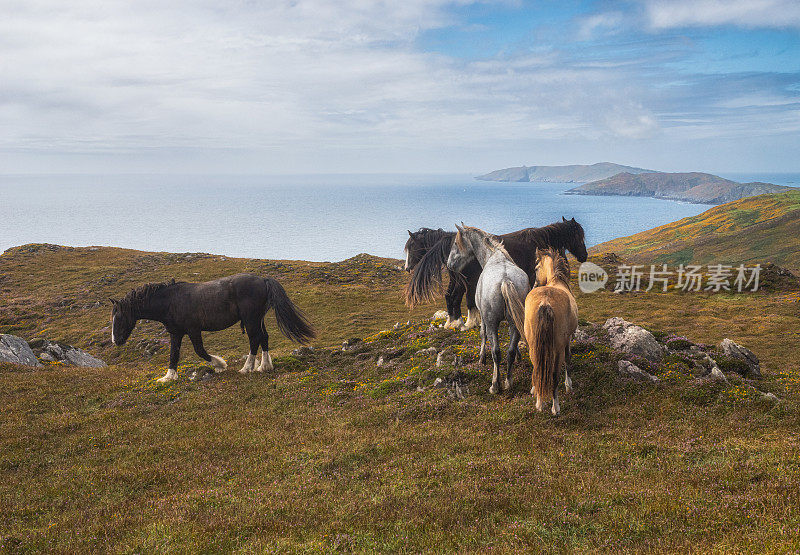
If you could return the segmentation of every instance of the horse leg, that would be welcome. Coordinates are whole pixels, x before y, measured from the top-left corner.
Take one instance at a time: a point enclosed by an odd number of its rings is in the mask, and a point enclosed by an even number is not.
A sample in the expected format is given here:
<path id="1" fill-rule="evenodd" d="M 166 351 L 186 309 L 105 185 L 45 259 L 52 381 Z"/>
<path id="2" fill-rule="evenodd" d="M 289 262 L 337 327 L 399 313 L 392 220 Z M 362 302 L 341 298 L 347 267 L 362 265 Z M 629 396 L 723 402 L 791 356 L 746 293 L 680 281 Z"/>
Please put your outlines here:
<path id="1" fill-rule="evenodd" d="M 558 416 L 560 413 L 560 406 L 558 396 L 558 390 L 560 374 L 560 369 L 564 361 L 563 356 L 557 356 L 555 366 L 553 370 L 554 374 L 552 381 L 553 385 L 552 398 L 553 398 L 552 407 L 551 411 L 554 416 Z"/>
<path id="2" fill-rule="evenodd" d="M 481 365 L 485 365 L 486 359 L 485 348 L 486 350 L 486 333 L 485 326 L 482 321 L 481 324 L 480 329 L 481 345 L 479 358 L 479 362 Z"/>
<path id="3" fill-rule="evenodd" d="M 197 331 L 189 334 L 189 337 L 198 356 L 210 363 L 214 369 L 216 373 L 222 372 L 227 368 L 227 364 L 222 358 L 209 354 L 205 349 L 202 340 L 201 332 Z"/>
<path id="4" fill-rule="evenodd" d="M 183 334 L 173 333 L 170 337 L 170 358 L 167 373 L 156 381 L 163 383 L 177 379 L 177 366 L 178 364 Z"/>
<path id="5" fill-rule="evenodd" d="M 572 392 L 572 381 L 570 378 L 568 373 L 571 362 L 571 343 L 568 339 L 565 351 L 565 364 L 564 368 L 565 376 L 565 384 L 566 392 L 568 393 Z"/>
<path id="6" fill-rule="evenodd" d="M 257 371 L 261 372 L 266 371 L 272 371 L 274 368 L 271 357 L 269 353 L 269 348 L 268 335 L 262 321 L 261 345 L 262 347 L 262 361 Z"/>
<path id="7" fill-rule="evenodd" d="M 255 370 L 255 362 L 257 355 L 260 342 L 260 331 L 259 327 L 255 327 L 249 322 L 245 326 L 245 327 L 249 342 L 249 351 L 244 366 L 238 371 L 244 374 Z"/>
<path id="8" fill-rule="evenodd" d="M 448 319 L 444 327 L 451 329 L 459 329 L 463 324 L 461 312 L 461 304 L 465 289 L 461 281 L 461 277 L 450 271 L 450 282 L 452 289 L 450 300 Z M 451 289 L 449 285 L 448 290 Z"/>
<path id="9" fill-rule="evenodd" d="M 466 293 L 466 299 L 468 312 L 466 324 L 461 328 L 464 330 L 469 330 L 479 326 L 479 312 L 476 305 L 475 297 L 477 286 L 477 281 L 468 278 Z"/>
<path id="10" fill-rule="evenodd" d="M 510 338 L 509 346 L 507 352 L 506 377 L 503 384 L 503 390 L 509 390 L 513 385 L 513 376 L 512 367 L 518 352 L 518 345 L 520 338 L 520 333 L 513 324 L 509 324 Z"/>
<path id="11" fill-rule="evenodd" d="M 445 298 L 447 315 L 447 319 L 443 327 L 447 329 L 451 328 L 452 321 L 453 307 L 454 297 L 454 293 L 456 285 L 455 280 L 451 278 L 449 279 L 447 291 L 445 293 Z"/>
<path id="12" fill-rule="evenodd" d="M 499 344 L 498 330 L 496 326 L 493 329 L 489 330 L 491 341 L 492 339 L 492 348 L 493 370 L 492 384 L 490 388 L 490 393 L 495 394 L 499 393 L 499 379 L 501 356 L 501 352 Z"/>

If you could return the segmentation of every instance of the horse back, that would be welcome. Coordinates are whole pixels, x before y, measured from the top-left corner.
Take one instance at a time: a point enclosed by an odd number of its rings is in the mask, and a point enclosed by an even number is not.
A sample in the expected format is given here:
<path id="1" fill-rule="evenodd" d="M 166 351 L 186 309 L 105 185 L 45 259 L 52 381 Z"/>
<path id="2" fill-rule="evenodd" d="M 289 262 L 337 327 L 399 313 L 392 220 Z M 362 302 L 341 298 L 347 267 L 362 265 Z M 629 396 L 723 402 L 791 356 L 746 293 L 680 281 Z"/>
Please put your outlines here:
<path id="1" fill-rule="evenodd" d="M 557 336 L 569 339 L 577 327 L 578 323 L 577 307 L 574 298 L 570 292 L 561 287 L 547 286 L 541 286 L 532 288 L 525 299 L 525 314 L 526 328 L 532 329 L 538 315 L 538 309 L 543 303 L 547 303 L 553 308 Z"/>

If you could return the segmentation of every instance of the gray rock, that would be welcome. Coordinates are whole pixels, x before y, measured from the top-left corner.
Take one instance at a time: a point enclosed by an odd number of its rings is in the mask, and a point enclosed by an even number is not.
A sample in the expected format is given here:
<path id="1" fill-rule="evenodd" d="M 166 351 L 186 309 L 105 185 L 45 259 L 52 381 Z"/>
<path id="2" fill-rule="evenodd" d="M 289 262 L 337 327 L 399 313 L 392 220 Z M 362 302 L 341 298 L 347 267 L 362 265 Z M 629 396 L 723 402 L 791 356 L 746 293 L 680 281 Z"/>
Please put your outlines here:
<path id="1" fill-rule="evenodd" d="M 719 345 L 719 348 L 723 354 L 729 357 L 742 360 L 749 366 L 751 374 L 757 377 L 761 377 L 760 366 L 759 360 L 753 352 L 729 339 L 725 338 Z"/>
<path id="2" fill-rule="evenodd" d="M 588 341 L 590 336 L 589 335 L 586 331 L 580 328 L 577 328 L 574 333 L 572 339 L 574 341 Z"/>
<path id="3" fill-rule="evenodd" d="M 27 366 L 38 367 L 42 366 L 31 349 L 26 341 L 16 336 L 7 334 L 0 334 L 0 361 L 23 365 Z"/>
<path id="4" fill-rule="evenodd" d="M 58 342 L 54 342 L 46 340 L 34 342 L 34 351 L 38 356 L 40 360 L 51 362 L 59 361 L 65 364 L 74 366 L 103 368 L 108 366 L 105 362 L 83 350 L 73 346 Z"/>
<path id="5" fill-rule="evenodd" d="M 417 355 L 428 356 L 433 356 L 437 355 L 437 349 L 434 347 L 428 347 L 430 348 L 423 349 L 419 351 L 416 353 Z"/>
<path id="6" fill-rule="evenodd" d="M 620 360 L 618 363 L 618 370 L 620 374 L 642 381 L 654 383 L 659 382 L 659 378 L 648 373 L 629 361 L 625 360 Z"/>
<path id="7" fill-rule="evenodd" d="M 608 319 L 602 327 L 608 332 L 611 344 L 616 349 L 628 354 L 638 355 L 654 361 L 660 361 L 664 355 L 664 348 L 655 338 L 652 334 L 643 328 L 616 316 L 615 318 Z"/>
<path id="8" fill-rule="evenodd" d="M 727 383 L 728 381 L 724 374 L 721 370 L 716 362 L 709 355 L 705 354 L 705 361 L 709 364 L 710 372 L 705 377 L 705 379 Z"/>
<path id="9" fill-rule="evenodd" d="M 774 401 L 778 401 L 778 397 L 772 393 L 770 392 L 765 392 L 767 393 L 762 393 L 762 398 L 765 400 Z"/>

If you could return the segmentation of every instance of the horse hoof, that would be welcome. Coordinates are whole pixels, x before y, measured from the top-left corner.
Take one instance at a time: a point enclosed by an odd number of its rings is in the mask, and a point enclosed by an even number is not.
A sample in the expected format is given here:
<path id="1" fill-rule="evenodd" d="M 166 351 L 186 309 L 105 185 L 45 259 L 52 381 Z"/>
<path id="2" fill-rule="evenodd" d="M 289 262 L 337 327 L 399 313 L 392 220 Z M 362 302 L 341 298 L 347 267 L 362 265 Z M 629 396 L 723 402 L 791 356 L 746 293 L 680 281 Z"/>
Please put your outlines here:
<path id="1" fill-rule="evenodd" d="M 498 388 L 496 384 L 494 384 L 490 387 L 489 392 L 494 395 L 498 393 Z"/>
<path id="2" fill-rule="evenodd" d="M 504 390 L 508 390 L 511 389 L 512 384 L 511 383 L 508 379 L 505 379 L 503 383 L 503 388 Z"/>

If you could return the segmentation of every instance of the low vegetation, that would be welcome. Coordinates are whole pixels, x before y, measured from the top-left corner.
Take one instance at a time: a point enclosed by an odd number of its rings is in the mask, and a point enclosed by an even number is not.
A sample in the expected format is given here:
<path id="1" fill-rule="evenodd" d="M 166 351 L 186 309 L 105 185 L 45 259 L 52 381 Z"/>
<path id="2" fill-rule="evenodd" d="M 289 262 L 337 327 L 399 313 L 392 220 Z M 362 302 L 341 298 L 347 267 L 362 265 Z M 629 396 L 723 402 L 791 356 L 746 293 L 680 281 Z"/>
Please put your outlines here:
<path id="1" fill-rule="evenodd" d="M 797 292 L 784 290 L 744 294 L 678 293 L 576 294 L 586 338 L 574 344 L 573 395 L 562 395 L 562 417 L 536 412 L 529 390 L 530 361 L 517 365 L 517 384 L 511 394 L 489 396 L 489 368 L 477 363 L 478 333 L 444 330 L 427 320 L 439 306 L 431 304 L 410 311 L 402 305 L 401 291 L 407 277 L 398 261 L 362 255 L 337 264 L 233 259 L 219 256 L 29 245 L 0 256 L 0 333 L 63 341 L 85 349 L 111 364 L 103 369 L 48 365 L 39 370 L 0 363 L 0 551 L 218 552 L 441 551 L 791 551 L 800 549 L 800 372 L 795 354 L 800 326 Z M 167 338 L 155 324 L 139 325 L 123 349 L 109 342 L 107 297 L 118 297 L 142 282 L 169 279 L 204 280 L 241 271 L 275 276 L 316 324 L 320 336 L 313 349 L 298 349 L 281 338 L 271 315 L 267 317 L 276 368 L 271 374 L 238 374 L 247 341 L 236 328 L 205 336 L 207 349 L 227 359 L 230 371 L 196 381 L 186 379 L 202 362 L 185 345 L 179 381 L 158 385 L 168 357 Z M 645 368 L 660 378 L 659 384 L 640 383 L 617 375 L 619 353 L 610 348 L 596 324 L 616 315 L 645 326 L 672 349 L 663 362 Z M 714 345 L 727 336 L 749 347 L 761 358 L 763 379 L 738 378 L 736 364 L 711 352 L 730 379 L 728 384 L 698 378 L 683 352 L 696 344 Z M 774 393 L 778 401 L 766 399 L 758 391 Z"/>
<path id="2" fill-rule="evenodd" d="M 594 253 L 615 252 L 627 260 L 638 263 L 699 264 L 717 263 L 736 264 L 749 264 L 770 262 L 794 270 L 800 269 L 800 189 L 784 193 L 761 195 L 732 202 L 712 208 L 698 215 L 682 219 L 650 230 L 597 245 L 590 250 Z"/>

